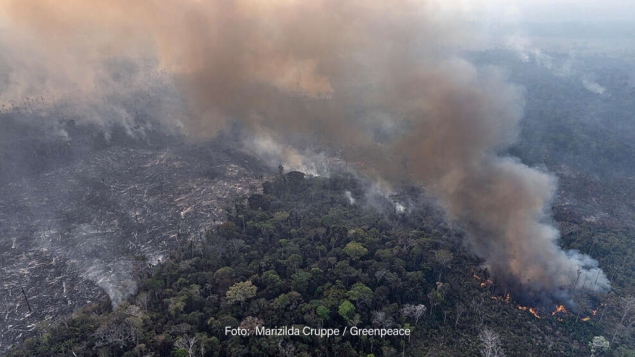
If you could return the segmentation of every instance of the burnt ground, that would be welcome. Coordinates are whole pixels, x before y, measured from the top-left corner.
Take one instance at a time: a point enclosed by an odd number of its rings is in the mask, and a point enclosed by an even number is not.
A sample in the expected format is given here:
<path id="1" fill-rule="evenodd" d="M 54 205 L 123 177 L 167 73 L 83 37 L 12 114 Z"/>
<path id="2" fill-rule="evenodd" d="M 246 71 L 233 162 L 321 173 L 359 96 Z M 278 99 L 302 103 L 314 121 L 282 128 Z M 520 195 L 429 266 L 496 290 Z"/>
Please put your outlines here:
<path id="1" fill-rule="evenodd" d="M 258 189 L 261 183 L 260 177 L 266 170 L 255 159 L 217 144 L 203 144 L 154 147 L 117 145 L 75 156 L 72 161 L 40 173 L 5 182 L 0 187 L 0 325 L 0 352 L 30 335 L 38 323 L 68 314 L 87 303 L 101 300 L 109 295 L 114 304 L 136 290 L 134 275 L 138 266 L 156 264 L 163 260 L 166 252 L 180 241 L 201 236 L 206 230 L 223 219 L 224 211 L 235 199 Z M 31 312 L 22 293 L 22 288 L 28 297 Z"/>

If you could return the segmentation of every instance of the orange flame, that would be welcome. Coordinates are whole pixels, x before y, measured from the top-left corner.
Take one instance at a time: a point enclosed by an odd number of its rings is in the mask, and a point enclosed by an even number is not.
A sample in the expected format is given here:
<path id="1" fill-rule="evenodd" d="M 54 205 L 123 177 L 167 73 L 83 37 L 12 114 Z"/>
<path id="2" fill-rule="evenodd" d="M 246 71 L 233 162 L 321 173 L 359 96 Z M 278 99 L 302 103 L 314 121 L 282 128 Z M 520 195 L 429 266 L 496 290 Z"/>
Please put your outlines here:
<path id="1" fill-rule="evenodd" d="M 597 308 L 596 310 L 592 310 L 592 314 L 595 316 L 597 312 Z"/>
<path id="2" fill-rule="evenodd" d="M 486 285 L 486 283 L 480 283 L 481 288 L 482 287 L 485 287 Z"/>
<path id="3" fill-rule="evenodd" d="M 538 310 L 533 308 L 530 308 L 522 306 L 518 306 L 518 309 L 523 310 L 523 311 L 528 310 L 537 318 L 541 318 L 538 313 Z"/>
<path id="4" fill-rule="evenodd" d="M 509 303 L 510 299 L 510 296 L 508 292 L 504 298 L 503 297 L 495 296 L 491 296 L 490 298 L 494 300 L 501 300 L 507 302 L 505 303 Z"/>
<path id="5" fill-rule="evenodd" d="M 492 280 L 488 279 L 487 281 L 488 283 L 493 285 L 494 284 Z"/>
<path id="6" fill-rule="evenodd" d="M 582 321 L 586 321 L 590 320 L 590 317 L 586 317 L 581 319 Z"/>
<path id="7" fill-rule="evenodd" d="M 566 314 L 567 312 L 567 311 L 563 305 L 558 305 L 560 306 L 556 306 L 556 311 L 552 312 L 552 315 L 554 315 L 559 312 L 562 313 Z"/>

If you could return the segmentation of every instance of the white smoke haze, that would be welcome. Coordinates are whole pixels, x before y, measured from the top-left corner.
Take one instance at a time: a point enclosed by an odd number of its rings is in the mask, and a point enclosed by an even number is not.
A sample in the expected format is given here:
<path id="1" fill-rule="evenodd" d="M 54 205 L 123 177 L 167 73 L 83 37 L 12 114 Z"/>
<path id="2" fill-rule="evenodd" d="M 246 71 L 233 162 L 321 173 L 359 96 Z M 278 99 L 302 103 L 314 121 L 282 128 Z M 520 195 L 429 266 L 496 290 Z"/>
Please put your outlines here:
<path id="1" fill-rule="evenodd" d="M 380 212 L 387 216 L 396 212 L 394 197 L 395 193 L 389 185 L 381 180 L 364 180 L 363 178 L 359 180 L 362 186 L 363 197 L 362 200 L 364 205 L 377 212 Z"/>
<path id="2" fill-rule="evenodd" d="M 287 144 L 282 144 L 282 142 L 274 139 L 273 136 L 267 135 L 261 132 L 254 137 L 249 137 L 242 142 L 247 151 L 259 157 L 271 166 L 274 167 L 280 164 L 283 165 L 286 171 L 300 171 L 306 174 L 314 176 L 328 176 L 330 173 L 330 167 L 327 157 L 324 153 L 316 153 L 308 149 L 301 151 Z"/>
<path id="3" fill-rule="evenodd" d="M 635 4 L 621 0 L 606 0 L 602 1 L 592 0 L 578 0 L 574 1 L 564 0 L 476 0 L 446 1 L 438 0 L 445 10 L 459 12 L 467 16 L 481 20 L 495 21 L 504 23 L 522 20 L 529 22 L 560 22 L 585 21 L 591 23 L 601 21 L 632 21 L 632 14 L 635 10 Z"/>
<path id="4" fill-rule="evenodd" d="M 355 205 L 356 201 L 354 197 L 353 197 L 351 192 L 347 190 L 344 194 L 345 194 L 345 196 L 348 200 L 350 205 Z"/>
<path id="5" fill-rule="evenodd" d="M 105 56 L 92 37 L 86 46 L 72 46 L 73 39 L 57 38 L 49 44 L 30 29 L 12 27 L 10 16 L 1 21 L 0 29 L 0 112 L 29 114 L 27 119 L 32 121 L 32 125 L 50 127 L 49 131 L 53 136 L 64 137 L 68 135 L 61 128 L 60 120 L 74 119 L 80 124 L 95 124 L 107 129 L 115 125 L 123 127 L 131 137 L 143 137 L 148 130 L 155 129 L 175 133 L 180 132 L 188 114 L 187 107 L 175 85 L 172 76 L 158 67 L 157 59 L 129 52 Z M 137 120 L 141 115 L 153 118 L 144 122 Z M 1 1 L 0 7 L 10 7 L 9 3 Z M 60 52 L 55 50 L 58 45 Z"/>
<path id="6" fill-rule="evenodd" d="M 108 266 L 101 261 L 96 261 L 82 274 L 84 278 L 94 282 L 107 293 L 110 299 L 113 308 L 125 301 L 137 292 L 137 284 L 135 280 L 131 275 L 133 269 L 132 262 L 128 260 L 122 260 L 117 262 L 108 262 Z"/>
<path id="7" fill-rule="evenodd" d="M 519 35 L 510 36 L 506 39 L 507 47 L 516 53 L 516 54 L 523 62 L 530 63 L 534 63 L 539 66 L 547 69 L 556 76 L 566 78 L 575 78 L 588 91 L 598 95 L 609 96 L 610 94 L 607 89 L 595 81 L 593 73 L 586 73 L 580 69 L 581 65 L 576 59 L 576 54 L 572 51 L 568 54 L 568 58 L 560 63 L 556 63 L 553 57 L 545 53 L 538 48 L 532 45 L 531 40 L 526 37 Z"/>
<path id="8" fill-rule="evenodd" d="M 610 96 L 608 89 L 598 83 L 595 78 L 596 76 L 592 73 L 587 72 L 584 68 L 584 64 L 580 62 L 577 58 L 576 50 L 572 49 L 568 51 L 567 56 L 565 60 L 558 59 L 546 53 L 533 43 L 532 38 L 522 31 L 521 26 L 518 24 L 514 26 L 516 32 L 511 35 L 506 35 L 500 40 L 492 40 L 495 44 L 500 41 L 503 48 L 508 49 L 517 55 L 520 60 L 526 63 L 531 63 L 548 70 L 555 76 L 563 78 L 571 78 L 579 82 L 582 87 L 592 93 L 602 96 Z"/>
<path id="9" fill-rule="evenodd" d="M 419 185 L 435 196 L 453 221 L 462 222 L 468 233 L 468 243 L 491 270 L 495 278 L 516 291 L 535 294 L 565 295 L 578 278 L 578 269 L 584 278 L 592 277 L 598 284 L 584 286 L 585 291 L 606 291 L 610 283 L 590 257 L 563 251 L 558 244 L 559 234 L 551 221 L 549 209 L 556 185 L 554 176 L 531 168 L 514 159 L 497 155 L 514 142 L 524 106 L 522 90 L 509 82 L 496 68 L 478 69 L 462 58 L 456 48 L 472 39 L 468 25 L 449 20 L 440 10 L 437 2 L 394 1 L 276 0 L 121 1 L 117 0 L 78 1 L 1 0 L 0 12 L 6 15 L 3 40 L 15 33 L 29 33 L 30 41 L 2 43 L 14 50 L 10 68 L 19 68 L 22 55 L 37 50 L 46 63 L 37 79 L 19 72 L 8 82 L 6 94 L 21 97 L 39 87 L 38 78 L 49 78 L 43 88 L 52 95 L 94 98 L 95 93 L 109 92 L 118 85 L 99 79 L 105 64 L 112 58 L 126 58 L 137 64 L 140 58 L 151 58 L 143 63 L 155 64 L 148 73 L 167 73 L 188 105 L 182 116 L 175 116 L 173 127 L 180 127 L 191 136 L 211 136 L 235 120 L 254 134 L 253 146 L 266 157 L 282 157 L 288 167 L 320 175 L 319 158 L 307 158 L 305 153 L 287 146 L 285 138 L 302 135 L 313 138 L 370 177 L 392 187 Z M 540 53 L 532 53 L 546 66 L 550 62 Z M 126 121 L 126 112 L 112 115 Z"/>
<path id="10" fill-rule="evenodd" d="M 93 282 L 105 291 L 109 297 L 113 308 L 137 292 L 137 284 L 133 274 L 133 261 L 129 258 L 115 258 L 111 260 L 103 258 L 98 252 L 106 248 L 99 235 L 104 234 L 104 229 L 100 229 L 87 224 L 81 224 L 73 228 L 70 233 L 73 237 L 65 237 L 64 241 L 71 240 L 75 243 L 70 246 L 60 241 L 62 236 L 68 234 L 54 228 L 37 233 L 41 235 L 40 248 L 44 251 L 55 251 L 57 255 L 65 258 L 81 271 L 82 277 Z"/>
<path id="11" fill-rule="evenodd" d="M 608 94 L 607 89 L 596 82 L 586 77 L 582 77 L 582 82 L 584 86 L 587 90 L 596 94 L 601 95 Z"/>
<path id="12" fill-rule="evenodd" d="M 130 258 L 118 258 L 114 261 L 110 261 L 99 258 L 99 254 L 94 253 L 101 248 L 98 240 L 92 239 L 88 236 L 100 233 L 100 230 L 95 229 L 89 225 L 83 224 L 76 228 L 74 234 L 78 236 L 78 241 L 86 243 L 79 245 L 77 249 L 68 250 L 67 252 L 60 252 L 76 265 L 80 267 L 84 278 L 92 281 L 105 291 L 109 297 L 113 308 L 126 300 L 137 292 L 137 284 L 135 279 L 132 274 L 133 270 L 133 264 Z"/>
<path id="13" fill-rule="evenodd" d="M 533 62 L 552 71 L 554 66 L 552 57 L 544 53 L 538 48 L 531 45 L 531 40 L 526 37 L 517 34 L 506 38 L 507 47 L 513 50 L 523 62 Z"/>

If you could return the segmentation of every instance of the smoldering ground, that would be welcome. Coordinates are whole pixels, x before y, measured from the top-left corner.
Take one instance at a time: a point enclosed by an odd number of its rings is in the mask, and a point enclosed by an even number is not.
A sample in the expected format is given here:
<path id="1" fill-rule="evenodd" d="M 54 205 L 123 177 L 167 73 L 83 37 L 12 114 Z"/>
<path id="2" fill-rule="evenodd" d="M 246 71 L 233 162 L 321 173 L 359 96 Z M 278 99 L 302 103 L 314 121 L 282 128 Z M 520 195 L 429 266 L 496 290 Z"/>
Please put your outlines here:
<path id="1" fill-rule="evenodd" d="M 434 2 L 384 1 L 207 0 L 134 2 L 119 0 L 80 1 L 2 0 L 4 44 L 14 56 L 10 62 L 15 71 L 4 94 L 21 96 L 43 90 L 81 103 L 85 95 L 95 98 L 112 84 L 99 78 L 109 58 L 120 57 L 152 64 L 154 71 L 171 75 L 177 89 L 187 103 L 188 115 L 180 118 L 177 126 L 190 136 L 211 136 L 231 121 L 238 121 L 255 133 L 265 132 L 273 141 L 282 142 L 290 135 L 306 134 L 359 167 L 365 174 L 392 186 L 424 185 L 446 209 L 450 219 L 463 223 L 468 233 L 468 244 L 480 256 L 496 278 L 526 292 L 565 295 L 579 278 L 598 281 L 584 290 L 604 291 L 609 288 L 608 280 L 595 261 L 586 256 L 567 253 L 558 247 L 559 233 L 550 220 L 549 206 L 556 186 L 556 179 L 548 173 L 527 167 L 516 159 L 499 155 L 514 141 L 524 105 L 522 90 L 512 84 L 496 68 L 476 69 L 453 49 L 470 40 L 468 28 L 457 19 L 443 18 Z M 43 61 L 31 64 L 36 70 L 22 71 L 21 54 L 36 52 Z"/>

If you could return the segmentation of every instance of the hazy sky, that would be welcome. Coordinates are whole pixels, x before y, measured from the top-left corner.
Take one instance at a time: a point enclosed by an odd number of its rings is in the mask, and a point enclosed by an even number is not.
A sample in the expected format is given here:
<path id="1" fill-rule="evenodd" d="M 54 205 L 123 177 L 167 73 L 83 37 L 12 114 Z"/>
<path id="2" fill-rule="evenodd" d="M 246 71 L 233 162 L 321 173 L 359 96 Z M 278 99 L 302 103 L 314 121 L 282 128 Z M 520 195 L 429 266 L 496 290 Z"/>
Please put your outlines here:
<path id="1" fill-rule="evenodd" d="M 623 0 L 577 0 L 573 1 L 555 0 L 462 0 L 448 1 L 438 0 L 441 6 L 448 10 L 458 10 L 465 11 L 471 17 L 478 19 L 488 19 L 494 21 L 503 21 L 507 22 L 522 21 L 605 21 L 610 20 L 633 21 L 635 13 L 635 1 Z"/>

